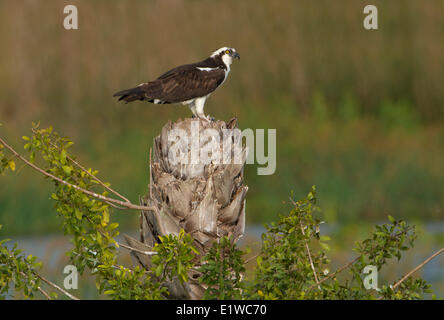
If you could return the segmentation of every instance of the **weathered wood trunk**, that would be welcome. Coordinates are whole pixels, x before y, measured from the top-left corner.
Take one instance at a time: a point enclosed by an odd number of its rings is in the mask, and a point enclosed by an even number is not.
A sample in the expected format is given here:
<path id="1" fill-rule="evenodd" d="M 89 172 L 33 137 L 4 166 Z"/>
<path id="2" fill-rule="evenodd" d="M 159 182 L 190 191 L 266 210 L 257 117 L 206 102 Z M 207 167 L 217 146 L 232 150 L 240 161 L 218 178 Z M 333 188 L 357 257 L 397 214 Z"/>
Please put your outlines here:
<path id="1" fill-rule="evenodd" d="M 141 204 L 153 206 L 155 210 L 142 212 L 140 220 L 140 242 L 127 236 L 128 245 L 146 250 L 154 246 L 160 236 L 173 233 L 178 234 L 181 229 L 193 236 L 195 245 L 201 255 L 205 255 L 213 242 L 226 235 L 231 235 L 236 241 L 243 236 L 245 225 L 245 197 L 248 188 L 243 185 L 243 167 L 245 162 L 246 150 L 242 146 L 240 135 L 235 118 L 228 122 L 220 121 L 209 122 L 196 119 L 187 119 L 167 124 L 163 127 L 161 134 L 154 139 L 154 149 L 152 161 L 150 159 L 150 182 L 148 195 L 141 198 Z M 167 284 L 172 299 L 201 299 L 205 289 L 198 282 L 199 273 L 190 272 L 190 283 L 182 285 L 177 280 Z M 133 252 L 134 256 L 140 264 L 146 268 L 150 267 L 149 257 Z M 187 135 L 189 144 L 173 144 L 170 137 Z M 213 140 L 213 150 L 208 153 L 208 131 L 220 138 Z M 212 161 L 196 160 L 196 153 L 201 159 L 205 152 Z M 219 161 L 213 152 L 221 151 Z M 233 137 L 226 134 L 237 129 Z M 184 163 L 184 159 L 188 159 L 188 163 Z M 197 131 L 200 137 L 195 137 Z"/>

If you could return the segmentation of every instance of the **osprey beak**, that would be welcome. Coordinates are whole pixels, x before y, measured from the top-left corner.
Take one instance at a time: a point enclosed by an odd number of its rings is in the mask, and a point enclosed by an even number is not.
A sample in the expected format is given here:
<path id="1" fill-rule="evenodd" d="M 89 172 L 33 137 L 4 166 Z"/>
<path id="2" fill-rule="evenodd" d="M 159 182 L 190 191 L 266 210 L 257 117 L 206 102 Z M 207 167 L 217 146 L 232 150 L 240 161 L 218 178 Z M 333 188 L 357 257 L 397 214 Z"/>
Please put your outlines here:
<path id="1" fill-rule="evenodd" d="M 240 55 L 236 52 L 232 52 L 231 55 L 232 58 L 235 58 L 240 59 Z"/>

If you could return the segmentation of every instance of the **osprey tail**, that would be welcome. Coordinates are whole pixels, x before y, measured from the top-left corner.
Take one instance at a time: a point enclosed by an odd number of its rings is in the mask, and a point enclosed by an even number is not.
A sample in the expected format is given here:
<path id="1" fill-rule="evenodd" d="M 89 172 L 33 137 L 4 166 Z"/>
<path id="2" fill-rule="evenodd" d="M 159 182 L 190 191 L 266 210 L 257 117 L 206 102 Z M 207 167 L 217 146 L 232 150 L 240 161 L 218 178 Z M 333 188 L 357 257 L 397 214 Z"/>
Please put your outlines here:
<path id="1" fill-rule="evenodd" d="M 118 92 L 113 95 L 115 97 L 119 97 L 118 101 L 124 100 L 127 103 L 134 101 L 139 100 L 141 101 L 146 99 L 145 93 L 141 86 L 137 86 L 137 87 L 121 91 Z"/>

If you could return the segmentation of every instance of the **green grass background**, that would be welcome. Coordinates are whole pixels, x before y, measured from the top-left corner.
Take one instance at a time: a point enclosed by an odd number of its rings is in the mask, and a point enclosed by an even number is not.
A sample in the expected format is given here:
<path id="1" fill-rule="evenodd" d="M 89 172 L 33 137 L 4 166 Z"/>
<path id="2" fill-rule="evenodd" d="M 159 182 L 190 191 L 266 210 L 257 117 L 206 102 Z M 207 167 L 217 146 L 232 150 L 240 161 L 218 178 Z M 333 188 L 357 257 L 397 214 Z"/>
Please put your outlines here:
<path id="1" fill-rule="evenodd" d="M 218 119 L 238 118 L 240 128 L 275 128 L 277 132 L 277 170 L 273 176 L 257 176 L 255 164 L 246 167 L 248 223 L 269 222 L 288 210 L 287 198 L 292 190 L 296 198 L 303 197 L 313 184 L 317 185 L 319 202 L 327 221 L 351 224 L 381 221 L 388 215 L 418 221 L 442 221 L 444 200 L 444 107 L 443 85 L 444 81 L 444 1 L 373 1 L 379 10 L 379 31 L 367 31 L 362 28 L 364 1 L 233 1 L 141 1 L 83 0 L 61 1 L 26 1 L 0 0 L 0 109 L 1 135 L 20 150 L 22 135 L 30 135 L 31 121 L 40 121 L 43 127 L 51 125 L 60 133 L 71 137 L 76 143 L 73 150 L 82 164 L 99 170 L 100 177 L 135 202 L 148 190 L 148 156 L 153 138 L 167 121 L 190 116 L 190 111 L 184 106 L 161 106 L 138 102 L 123 106 L 111 97 L 114 92 L 154 78 L 174 66 L 203 59 L 216 49 L 226 45 L 234 47 L 240 52 L 241 60 L 234 63 L 229 79 L 207 102 L 205 111 Z M 8 174 L 0 178 L 0 223 L 4 225 L 2 236 L 59 233 L 60 223 L 50 200 L 51 184 L 29 169 L 18 167 L 18 174 Z M 79 11 L 79 30 L 68 31 L 63 28 L 63 6 L 75 4 Z M 126 229 L 137 229 L 137 215 L 116 213 L 114 218 Z"/>

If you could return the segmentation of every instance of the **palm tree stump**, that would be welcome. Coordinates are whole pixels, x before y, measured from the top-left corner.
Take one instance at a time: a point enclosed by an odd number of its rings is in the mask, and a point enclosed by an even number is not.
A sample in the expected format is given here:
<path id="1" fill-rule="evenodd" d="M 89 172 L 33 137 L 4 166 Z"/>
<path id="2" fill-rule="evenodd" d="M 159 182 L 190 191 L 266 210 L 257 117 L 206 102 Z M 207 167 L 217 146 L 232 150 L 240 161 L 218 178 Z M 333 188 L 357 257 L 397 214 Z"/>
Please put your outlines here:
<path id="1" fill-rule="evenodd" d="M 140 199 L 142 205 L 153 207 L 152 211 L 142 211 L 140 218 L 140 241 L 126 235 L 127 244 L 140 250 L 149 250 L 159 241 L 158 236 L 163 236 L 169 234 L 178 234 L 182 228 L 194 238 L 194 244 L 201 256 L 205 255 L 214 241 L 218 241 L 222 236 L 232 236 L 235 242 L 243 236 L 245 228 L 245 198 L 248 187 L 243 184 L 243 171 L 246 155 L 246 149 L 242 146 L 240 136 L 232 136 L 224 140 L 224 132 L 235 129 L 239 132 L 236 119 L 232 119 L 228 123 L 219 120 L 210 122 L 199 119 L 191 119 L 187 118 L 174 123 L 168 122 L 163 128 L 160 135 L 154 138 L 153 159 L 150 154 L 150 176 L 149 193 Z M 205 130 L 210 129 L 214 134 L 219 136 L 220 151 L 224 149 L 224 143 L 230 142 L 234 145 L 239 141 L 238 148 L 228 148 L 231 161 L 189 162 L 177 162 L 174 153 L 178 147 L 171 144 L 171 136 L 178 130 L 188 135 L 190 144 L 181 147 L 182 159 L 191 159 L 193 150 L 192 143 L 198 143 L 198 154 L 205 150 L 207 141 L 191 136 L 198 129 L 199 137 L 205 137 Z M 165 284 L 169 290 L 171 299 L 201 299 L 206 288 L 198 282 L 199 273 L 191 270 L 189 275 L 190 281 L 182 285 L 177 279 Z M 132 252 L 133 257 L 145 268 L 150 269 L 150 257 L 136 252 Z"/>

